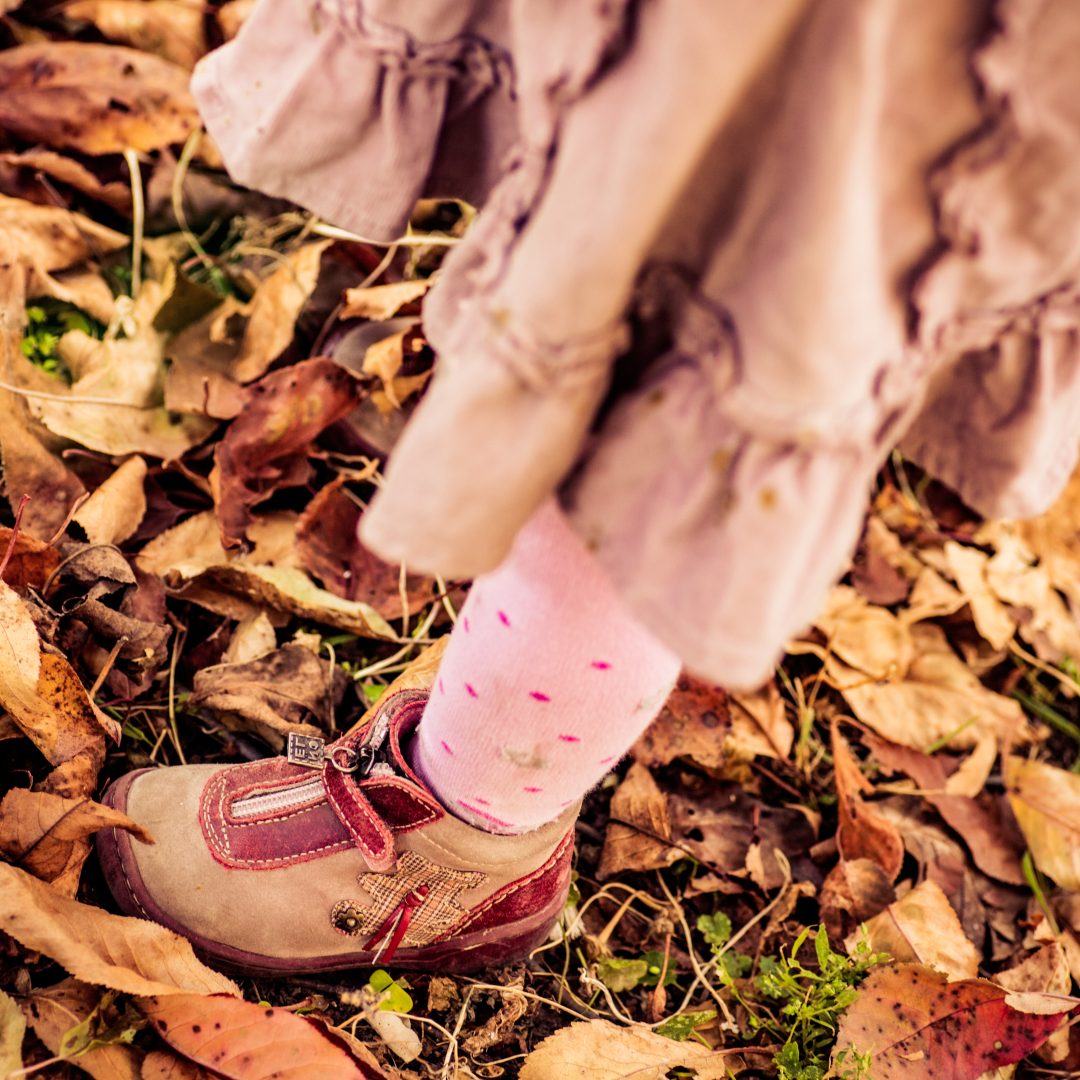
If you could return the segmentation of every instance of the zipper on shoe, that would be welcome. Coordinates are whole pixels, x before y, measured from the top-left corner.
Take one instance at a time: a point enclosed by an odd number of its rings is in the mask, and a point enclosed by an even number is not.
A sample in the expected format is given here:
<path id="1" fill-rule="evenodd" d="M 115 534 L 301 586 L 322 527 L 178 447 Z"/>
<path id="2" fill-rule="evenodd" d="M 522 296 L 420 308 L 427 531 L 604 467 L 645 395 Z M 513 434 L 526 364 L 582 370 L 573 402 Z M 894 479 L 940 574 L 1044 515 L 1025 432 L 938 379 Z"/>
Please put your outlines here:
<path id="1" fill-rule="evenodd" d="M 288 788 L 246 797 L 231 804 L 230 811 L 233 818 L 244 819 L 288 810 L 322 795 L 323 791 L 321 777 L 316 778 Z"/>

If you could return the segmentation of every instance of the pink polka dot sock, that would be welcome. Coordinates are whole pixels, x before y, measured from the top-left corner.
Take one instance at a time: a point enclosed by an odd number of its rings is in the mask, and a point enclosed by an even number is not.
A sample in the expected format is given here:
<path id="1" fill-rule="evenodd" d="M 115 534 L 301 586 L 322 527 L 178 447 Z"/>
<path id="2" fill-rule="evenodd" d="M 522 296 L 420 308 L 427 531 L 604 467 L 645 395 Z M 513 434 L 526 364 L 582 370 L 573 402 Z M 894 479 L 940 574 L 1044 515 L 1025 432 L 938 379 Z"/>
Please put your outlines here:
<path id="1" fill-rule="evenodd" d="M 499 569 L 476 580 L 460 613 L 411 751 L 412 762 L 450 812 L 476 826 L 499 833 L 523 833 L 551 820 L 595 785 L 621 758 L 662 707 L 679 673 L 680 661 L 630 614 L 601 570 L 552 501 L 521 532 L 509 557 Z"/>

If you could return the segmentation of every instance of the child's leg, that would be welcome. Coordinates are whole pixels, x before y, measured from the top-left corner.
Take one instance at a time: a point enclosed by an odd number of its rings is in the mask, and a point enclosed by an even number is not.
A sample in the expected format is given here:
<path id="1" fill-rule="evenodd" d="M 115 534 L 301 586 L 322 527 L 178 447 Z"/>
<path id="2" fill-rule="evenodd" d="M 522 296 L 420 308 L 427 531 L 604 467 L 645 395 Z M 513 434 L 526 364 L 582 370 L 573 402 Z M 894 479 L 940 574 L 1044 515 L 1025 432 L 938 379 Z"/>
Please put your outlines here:
<path id="1" fill-rule="evenodd" d="M 524 528 L 504 565 L 475 582 L 454 629 L 412 752 L 413 762 L 448 809 L 473 824 L 494 832 L 524 832 L 550 821 L 602 778 L 658 713 L 678 676 L 679 660 L 634 619 L 552 501 Z"/>

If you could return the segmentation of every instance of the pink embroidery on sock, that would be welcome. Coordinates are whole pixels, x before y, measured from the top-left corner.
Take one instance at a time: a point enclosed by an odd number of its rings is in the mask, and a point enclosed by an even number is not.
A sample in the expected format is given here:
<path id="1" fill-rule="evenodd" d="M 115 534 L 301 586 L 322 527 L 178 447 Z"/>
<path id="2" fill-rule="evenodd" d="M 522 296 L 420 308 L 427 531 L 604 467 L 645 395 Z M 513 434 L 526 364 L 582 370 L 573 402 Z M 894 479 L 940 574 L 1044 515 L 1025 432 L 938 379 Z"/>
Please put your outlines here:
<path id="1" fill-rule="evenodd" d="M 509 823 L 497 818 L 490 814 L 462 800 L 456 800 L 459 806 L 483 819 L 503 828 L 514 828 L 513 824 Z"/>
<path id="2" fill-rule="evenodd" d="M 524 791 L 528 793 L 540 793 L 544 790 L 539 787 L 528 786 L 523 788 Z"/>
<path id="3" fill-rule="evenodd" d="M 579 800 L 575 799 L 570 799 L 560 804 L 560 807 L 563 808 L 567 807 L 573 804 Z"/>
<path id="4" fill-rule="evenodd" d="M 488 800 L 478 797 L 473 797 L 473 801 L 478 804 L 484 806 L 489 806 L 492 804 Z"/>
<path id="5" fill-rule="evenodd" d="M 612 755 L 605 758 L 600 761 L 599 764 L 604 765 L 609 764 L 618 760 L 620 755 Z"/>
<path id="6" fill-rule="evenodd" d="M 467 616 L 463 615 L 462 618 L 462 623 L 464 632 L 468 633 L 470 630 L 470 626 L 469 621 Z"/>
<path id="7" fill-rule="evenodd" d="M 505 612 L 499 609 L 498 614 L 499 619 L 508 629 L 511 625 L 509 618 Z"/>
<path id="8" fill-rule="evenodd" d="M 478 698 L 479 696 L 477 692 L 473 686 L 469 683 L 465 683 L 465 688 L 470 696 L 473 698 Z"/>
<path id="9" fill-rule="evenodd" d="M 611 663 L 604 661 L 595 660 L 591 662 L 591 666 L 595 669 L 602 670 L 607 670 L 611 668 Z"/>
<path id="10" fill-rule="evenodd" d="M 454 757 L 454 752 L 445 740 L 440 740 L 440 744 L 444 751 Z"/>
<path id="11" fill-rule="evenodd" d="M 529 693 L 532 698 L 540 702 L 548 702 L 551 700 L 549 696 L 541 692 L 533 691 Z"/>
<path id="12" fill-rule="evenodd" d="M 440 677 L 438 681 L 438 687 L 440 694 L 445 694 L 445 689 L 444 680 Z"/>
<path id="13" fill-rule="evenodd" d="M 581 739 L 577 736 L 568 734 L 560 734 L 558 737 L 560 741 L 568 743 L 580 743 Z"/>

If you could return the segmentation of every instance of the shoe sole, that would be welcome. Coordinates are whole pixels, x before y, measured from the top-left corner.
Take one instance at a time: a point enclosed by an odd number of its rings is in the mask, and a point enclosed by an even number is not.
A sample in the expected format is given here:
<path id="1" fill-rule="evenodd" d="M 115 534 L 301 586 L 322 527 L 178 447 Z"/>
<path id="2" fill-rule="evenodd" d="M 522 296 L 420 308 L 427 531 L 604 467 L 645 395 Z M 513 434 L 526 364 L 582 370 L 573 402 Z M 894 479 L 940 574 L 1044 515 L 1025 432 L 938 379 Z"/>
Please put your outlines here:
<path id="1" fill-rule="evenodd" d="M 116 902 L 125 914 L 154 921 L 188 939 L 200 956 L 219 968 L 235 974 L 279 977 L 387 966 L 405 970 L 460 974 L 523 959 L 548 940 L 550 932 L 565 907 L 569 882 L 545 908 L 513 923 L 424 946 L 398 949 L 391 964 L 381 963 L 375 951 L 299 958 L 274 957 L 238 949 L 196 934 L 173 919 L 154 902 L 138 872 L 130 834 L 120 829 L 106 829 L 96 833 L 96 848 L 101 868 Z M 131 784 L 143 770 L 135 770 L 109 786 L 100 802 L 124 813 Z"/>

